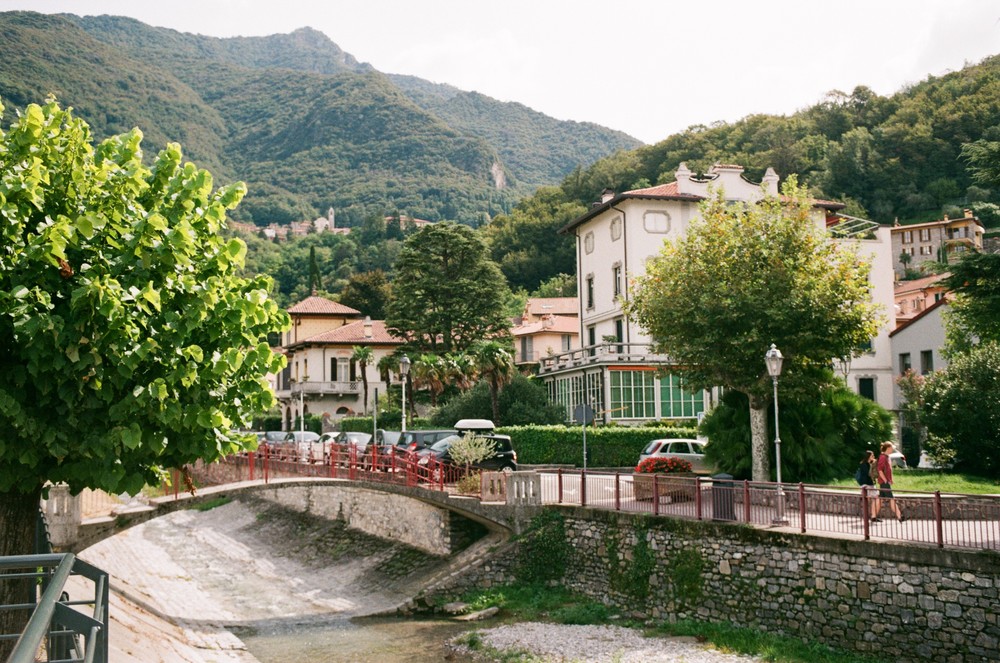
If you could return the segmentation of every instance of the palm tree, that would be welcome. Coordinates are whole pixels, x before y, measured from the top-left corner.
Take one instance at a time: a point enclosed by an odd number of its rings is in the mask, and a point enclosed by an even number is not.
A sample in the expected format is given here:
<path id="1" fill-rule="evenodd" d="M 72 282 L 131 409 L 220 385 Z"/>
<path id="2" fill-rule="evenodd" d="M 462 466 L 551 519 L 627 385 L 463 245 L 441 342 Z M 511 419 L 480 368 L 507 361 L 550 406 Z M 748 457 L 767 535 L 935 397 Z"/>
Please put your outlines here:
<path id="1" fill-rule="evenodd" d="M 473 357 L 481 379 L 487 380 L 490 388 L 491 406 L 494 423 L 499 424 L 499 407 L 498 396 L 500 387 L 508 383 L 513 376 L 515 369 L 513 354 L 508 344 L 491 340 L 477 343 L 470 348 Z"/>
<path id="2" fill-rule="evenodd" d="M 430 353 L 423 353 L 414 361 L 412 371 L 414 381 L 419 385 L 427 388 L 431 395 L 431 405 L 436 408 L 438 395 L 445 389 L 445 364 L 440 356 Z"/>
<path id="3" fill-rule="evenodd" d="M 444 364 L 444 379 L 449 383 L 454 384 L 459 391 L 464 392 L 471 388 L 475 382 L 477 372 L 474 359 L 470 354 L 464 353 L 446 353 L 443 358 Z"/>
<path id="4" fill-rule="evenodd" d="M 352 347 L 352 353 L 351 360 L 358 363 L 360 369 L 363 385 L 364 404 L 363 411 L 366 416 L 369 400 L 369 388 L 367 376 L 367 366 L 372 362 L 374 355 L 372 348 L 367 346 L 356 346 Z"/>
<path id="5" fill-rule="evenodd" d="M 377 363 L 377 368 L 385 383 L 386 389 L 386 394 L 388 394 L 391 384 L 391 376 L 393 372 L 398 372 L 400 357 L 395 353 L 382 356 Z"/>

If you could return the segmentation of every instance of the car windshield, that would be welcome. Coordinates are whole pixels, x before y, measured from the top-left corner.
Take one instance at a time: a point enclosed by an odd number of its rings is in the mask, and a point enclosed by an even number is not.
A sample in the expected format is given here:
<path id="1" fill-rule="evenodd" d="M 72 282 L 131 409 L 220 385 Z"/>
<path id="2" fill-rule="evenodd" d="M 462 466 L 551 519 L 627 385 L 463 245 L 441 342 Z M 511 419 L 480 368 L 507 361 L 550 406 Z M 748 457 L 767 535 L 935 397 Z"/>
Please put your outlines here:
<path id="1" fill-rule="evenodd" d="M 650 454 L 654 453 L 661 443 L 661 440 L 654 440 L 647 445 L 642 452 L 644 454 Z"/>

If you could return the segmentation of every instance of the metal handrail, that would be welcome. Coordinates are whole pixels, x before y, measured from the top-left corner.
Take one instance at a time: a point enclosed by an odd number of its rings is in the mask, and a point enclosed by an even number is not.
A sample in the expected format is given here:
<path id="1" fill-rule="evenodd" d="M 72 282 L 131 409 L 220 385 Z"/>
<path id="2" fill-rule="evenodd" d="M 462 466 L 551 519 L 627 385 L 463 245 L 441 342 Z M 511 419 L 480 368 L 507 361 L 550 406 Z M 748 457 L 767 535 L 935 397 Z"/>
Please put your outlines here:
<path id="1" fill-rule="evenodd" d="M 108 663 L 108 575 L 100 569 L 78 559 L 71 553 L 0 557 L 0 570 L 31 569 L 20 573 L 7 573 L 0 576 L 0 581 L 22 578 L 40 580 L 44 589 L 37 603 L 31 603 L 0 606 L 4 610 L 34 610 L 25 628 L 20 634 L 0 634 L 1 639 L 18 639 L 6 663 L 34 663 L 36 655 L 44 639 L 48 636 L 47 660 L 71 663 Z M 94 581 L 94 596 L 92 600 L 70 601 L 64 590 L 70 575 L 80 575 Z M 93 605 L 93 615 L 89 616 L 74 609 L 78 605 Z M 81 653 L 77 636 L 83 637 L 85 645 Z M 72 652 L 74 658 L 66 658 Z M 65 646 L 69 635 L 69 646 Z"/>

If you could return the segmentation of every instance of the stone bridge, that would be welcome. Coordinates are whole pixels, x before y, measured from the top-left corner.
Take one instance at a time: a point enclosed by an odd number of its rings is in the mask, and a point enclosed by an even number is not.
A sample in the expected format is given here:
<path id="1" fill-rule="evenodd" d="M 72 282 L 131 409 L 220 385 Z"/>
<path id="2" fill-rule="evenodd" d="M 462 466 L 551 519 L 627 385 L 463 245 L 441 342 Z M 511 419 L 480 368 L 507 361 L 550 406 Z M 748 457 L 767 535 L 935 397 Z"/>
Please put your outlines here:
<path id="1" fill-rule="evenodd" d="M 52 486 L 45 504 L 46 521 L 53 546 L 58 551 L 77 552 L 133 526 L 177 510 L 205 507 L 223 500 L 261 500 L 318 517 L 343 520 L 347 526 L 381 538 L 401 542 L 435 555 L 448 555 L 469 542 L 469 535 L 478 528 L 480 534 L 488 532 L 504 540 L 520 532 L 541 508 L 537 473 L 516 473 L 505 478 L 509 486 L 501 497 L 502 502 L 486 502 L 477 497 L 465 497 L 425 488 L 385 483 L 329 478 L 292 478 L 249 481 L 199 488 L 194 495 L 186 493 L 149 499 L 148 504 L 120 505 L 110 515 L 83 519 L 79 497 L 72 496 L 64 486 Z"/>

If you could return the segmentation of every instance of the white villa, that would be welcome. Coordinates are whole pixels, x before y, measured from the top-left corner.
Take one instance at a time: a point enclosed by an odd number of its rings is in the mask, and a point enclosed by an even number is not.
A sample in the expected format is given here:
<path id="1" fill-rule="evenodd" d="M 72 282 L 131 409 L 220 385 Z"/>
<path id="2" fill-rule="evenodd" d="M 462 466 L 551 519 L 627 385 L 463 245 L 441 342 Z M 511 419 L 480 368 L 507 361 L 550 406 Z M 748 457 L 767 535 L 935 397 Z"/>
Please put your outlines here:
<path id="1" fill-rule="evenodd" d="M 365 317 L 357 310 L 318 296 L 310 296 L 288 309 L 293 324 L 283 339 L 282 350 L 287 356 L 287 366 L 277 378 L 276 393 L 281 406 L 285 430 L 289 429 L 301 412 L 319 415 L 324 419 L 324 428 L 333 419 L 372 411 L 375 390 L 391 376 L 380 376 L 377 366 L 378 361 L 401 345 L 402 341 L 387 332 L 384 321 Z M 370 389 L 366 408 L 360 365 L 351 358 L 355 345 L 373 349 L 373 360 L 364 368 Z"/>
<path id="2" fill-rule="evenodd" d="M 651 420 L 698 417 L 712 407 L 712 392 L 688 391 L 676 375 L 656 373 L 670 364 L 666 356 L 652 354 L 648 334 L 623 315 L 621 302 L 628 300 L 630 279 L 644 274 L 647 261 L 659 253 L 664 241 L 682 237 L 689 223 L 700 215 L 699 204 L 713 190 L 723 190 L 727 199 L 753 202 L 768 194 L 777 196 L 779 176 L 769 168 L 760 184 L 745 179 L 741 166 L 715 165 L 703 179 L 697 178 L 682 162 L 672 183 L 617 194 L 608 190 L 589 211 L 565 226 L 561 231 L 576 236 L 581 349 L 540 358 L 539 374 L 547 383 L 551 400 L 565 407 L 568 416 L 578 404 L 591 405 L 601 422 L 638 423 Z M 836 214 L 844 205 L 835 202 L 815 200 L 813 219 L 818 226 L 831 230 L 831 241 L 857 242 L 872 259 L 872 296 L 881 306 L 887 320 L 865 354 L 850 361 L 833 361 L 853 390 L 892 410 L 894 385 L 889 333 L 893 327 L 893 265 L 889 227 Z M 764 357 L 767 347 L 760 348 L 761 372 L 765 372 Z"/>

